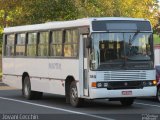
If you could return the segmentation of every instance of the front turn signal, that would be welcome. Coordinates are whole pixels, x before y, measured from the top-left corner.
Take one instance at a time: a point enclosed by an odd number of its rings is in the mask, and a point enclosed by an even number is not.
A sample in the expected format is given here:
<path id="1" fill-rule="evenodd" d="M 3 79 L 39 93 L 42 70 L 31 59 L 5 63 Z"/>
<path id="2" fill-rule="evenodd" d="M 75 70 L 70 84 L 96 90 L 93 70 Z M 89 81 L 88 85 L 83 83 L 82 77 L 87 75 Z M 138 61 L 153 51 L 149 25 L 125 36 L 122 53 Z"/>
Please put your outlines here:
<path id="1" fill-rule="evenodd" d="M 96 87 L 96 82 L 92 82 L 92 87 Z"/>
<path id="2" fill-rule="evenodd" d="M 155 80 L 152 81 L 153 85 L 157 85 L 157 81 Z"/>

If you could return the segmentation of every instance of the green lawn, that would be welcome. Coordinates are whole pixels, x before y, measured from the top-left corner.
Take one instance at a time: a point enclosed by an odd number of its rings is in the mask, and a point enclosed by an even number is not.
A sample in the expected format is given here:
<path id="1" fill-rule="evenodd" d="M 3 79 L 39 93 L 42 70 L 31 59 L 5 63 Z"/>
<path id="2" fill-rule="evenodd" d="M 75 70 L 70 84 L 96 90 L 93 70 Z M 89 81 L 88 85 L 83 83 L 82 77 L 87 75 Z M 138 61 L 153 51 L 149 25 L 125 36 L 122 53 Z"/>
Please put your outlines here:
<path id="1" fill-rule="evenodd" d="M 154 40 L 154 44 L 160 44 L 160 37 L 156 34 L 153 35 Z"/>

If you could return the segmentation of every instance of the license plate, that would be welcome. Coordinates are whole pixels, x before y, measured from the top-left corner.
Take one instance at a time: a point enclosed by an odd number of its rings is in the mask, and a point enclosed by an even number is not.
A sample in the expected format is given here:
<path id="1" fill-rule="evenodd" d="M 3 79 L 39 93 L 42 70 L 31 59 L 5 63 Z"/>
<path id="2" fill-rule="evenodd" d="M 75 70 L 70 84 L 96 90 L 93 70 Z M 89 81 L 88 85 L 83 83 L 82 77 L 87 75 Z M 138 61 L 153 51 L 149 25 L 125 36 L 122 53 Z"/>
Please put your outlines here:
<path id="1" fill-rule="evenodd" d="M 132 91 L 122 91 L 122 95 L 132 95 Z"/>

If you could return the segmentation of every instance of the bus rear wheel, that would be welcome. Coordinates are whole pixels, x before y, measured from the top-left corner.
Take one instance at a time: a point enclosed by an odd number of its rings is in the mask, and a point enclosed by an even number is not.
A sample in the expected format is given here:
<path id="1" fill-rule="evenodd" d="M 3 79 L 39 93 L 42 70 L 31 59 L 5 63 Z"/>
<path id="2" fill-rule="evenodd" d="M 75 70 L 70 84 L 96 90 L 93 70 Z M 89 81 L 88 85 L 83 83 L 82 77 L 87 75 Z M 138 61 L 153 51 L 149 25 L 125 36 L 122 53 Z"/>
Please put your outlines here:
<path id="1" fill-rule="evenodd" d="M 74 81 L 72 81 L 70 87 L 70 104 L 75 107 L 80 107 L 82 105 L 83 101 L 83 99 L 82 98 L 78 98 L 78 91 L 76 86 L 76 82 Z"/>
<path id="2" fill-rule="evenodd" d="M 124 98 L 120 100 L 120 101 L 123 107 L 124 106 L 131 106 L 133 104 L 134 100 L 134 98 Z"/>
<path id="3" fill-rule="evenodd" d="M 22 93 L 25 98 L 29 100 L 36 99 L 40 99 L 42 97 L 43 93 L 41 92 L 33 91 L 32 92 L 31 87 L 30 79 L 27 75 L 24 79 L 22 90 Z"/>

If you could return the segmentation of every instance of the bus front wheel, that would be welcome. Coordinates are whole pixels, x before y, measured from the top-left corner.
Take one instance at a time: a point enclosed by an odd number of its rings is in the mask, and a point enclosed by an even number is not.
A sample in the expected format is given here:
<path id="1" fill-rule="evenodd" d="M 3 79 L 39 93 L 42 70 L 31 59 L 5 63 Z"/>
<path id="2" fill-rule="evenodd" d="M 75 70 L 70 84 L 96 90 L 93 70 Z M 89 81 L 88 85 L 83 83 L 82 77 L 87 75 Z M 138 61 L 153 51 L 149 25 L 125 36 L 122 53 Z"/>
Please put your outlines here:
<path id="1" fill-rule="evenodd" d="M 28 76 L 27 75 L 24 79 L 22 89 L 22 93 L 25 98 L 29 100 L 34 99 L 40 99 L 42 97 L 43 93 L 42 92 L 32 91 L 31 89 L 31 85 L 30 80 Z"/>
<path id="2" fill-rule="evenodd" d="M 120 100 L 121 104 L 124 106 L 131 106 L 133 104 L 134 100 L 134 98 L 124 98 Z"/>
<path id="3" fill-rule="evenodd" d="M 78 98 L 78 93 L 76 85 L 76 82 L 74 81 L 72 81 L 70 87 L 70 104 L 75 107 L 80 107 L 82 104 L 83 103 L 83 99 L 82 98 Z"/>

